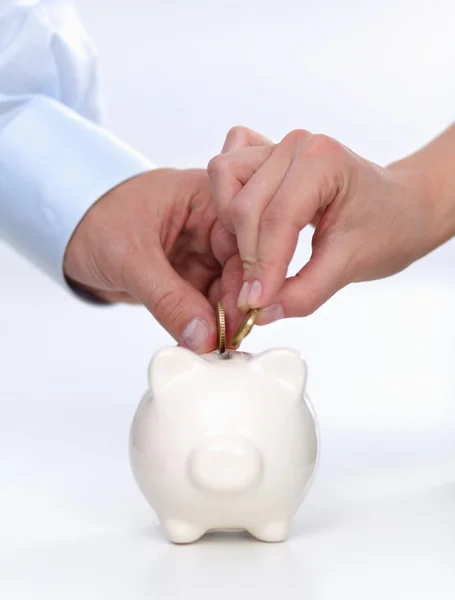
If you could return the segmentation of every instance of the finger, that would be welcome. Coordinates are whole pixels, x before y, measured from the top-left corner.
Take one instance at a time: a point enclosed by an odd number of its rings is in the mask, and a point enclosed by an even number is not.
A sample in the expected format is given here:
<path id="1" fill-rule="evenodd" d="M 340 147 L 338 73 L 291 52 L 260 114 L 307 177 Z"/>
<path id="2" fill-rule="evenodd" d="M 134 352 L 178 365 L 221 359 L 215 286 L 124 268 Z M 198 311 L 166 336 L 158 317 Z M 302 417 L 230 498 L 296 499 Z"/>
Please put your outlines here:
<path id="1" fill-rule="evenodd" d="M 243 267 L 239 255 L 237 254 L 227 260 L 221 277 L 214 280 L 209 290 L 208 296 L 210 304 L 214 307 L 222 299 L 226 320 L 226 334 L 228 346 L 231 340 L 240 320 L 245 315 L 237 307 L 237 300 L 243 277 Z"/>
<path id="2" fill-rule="evenodd" d="M 210 304 L 215 308 L 218 302 L 222 300 L 225 315 L 227 347 L 230 347 L 231 341 L 235 331 L 240 321 L 244 316 L 244 313 L 237 308 L 237 300 L 243 276 L 243 266 L 238 255 L 232 257 L 227 261 L 221 278 L 217 278 L 210 287 L 208 296 Z"/>
<path id="3" fill-rule="evenodd" d="M 243 265 L 239 255 L 235 253 L 226 263 L 223 270 L 221 281 L 221 296 L 226 314 L 227 334 L 228 343 L 230 342 L 240 320 L 245 314 L 239 310 L 237 305 L 239 293 L 243 282 Z"/>
<path id="4" fill-rule="evenodd" d="M 241 148 L 252 146 L 267 146 L 273 144 L 270 140 L 264 136 L 248 128 L 241 126 L 235 126 L 229 131 L 226 138 L 222 149 L 222 153 L 235 151 Z"/>
<path id="5" fill-rule="evenodd" d="M 212 227 L 210 235 L 210 244 L 216 261 L 222 266 L 224 266 L 227 260 L 233 255 L 238 253 L 238 250 L 235 235 L 229 232 L 224 228 L 219 220 L 217 220 Z"/>
<path id="6" fill-rule="evenodd" d="M 197 353 L 209 352 L 215 348 L 217 332 L 213 308 L 205 297 L 189 283 L 181 278 L 173 269 L 161 249 L 157 248 L 150 256 L 136 256 L 128 271 L 125 284 L 128 292 L 145 305 L 161 325 L 173 336 L 175 340 Z"/>
<path id="7" fill-rule="evenodd" d="M 267 306 L 282 287 L 286 278 L 288 268 L 296 249 L 300 232 L 311 220 L 317 209 L 317 188 L 311 184 L 311 179 L 315 177 L 314 173 L 308 172 L 298 155 L 294 160 L 281 185 L 263 213 L 258 228 L 256 251 L 256 261 L 252 268 L 252 277 L 253 283 L 248 290 L 247 307 L 252 308 Z"/>
<path id="8" fill-rule="evenodd" d="M 231 206 L 232 201 L 256 172 L 272 154 L 274 146 L 260 146 L 256 147 L 244 148 L 236 152 L 221 154 L 213 158 L 209 163 L 207 169 L 210 178 L 212 197 L 218 217 L 223 225 L 229 232 L 234 233 L 235 229 L 232 221 Z"/>
<path id="9" fill-rule="evenodd" d="M 211 285 L 209 290 L 208 297 L 212 306 L 215 306 L 218 301 L 222 300 L 226 316 L 227 336 L 228 342 L 232 337 L 233 333 L 242 315 L 237 308 L 237 300 L 243 279 L 243 266 L 238 253 L 237 243 L 234 236 L 230 234 L 217 222 L 212 229 L 211 240 L 211 244 L 216 258 L 223 267 L 221 277 L 214 280 Z"/>
<path id="10" fill-rule="evenodd" d="M 248 307 L 252 308 L 268 306 L 284 284 L 288 267 L 296 248 L 300 231 L 310 223 L 318 212 L 325 210 L 337 196 L 339 189 L 339 158 L 315 149 L 311 138 L 305 137 L 296 144 L 294 159 L 281 185 L 263 213 L 259 226 L 256 254 L 256 262 L 252 270 L 253 283 L 250 287 L 248 295 Z"/>

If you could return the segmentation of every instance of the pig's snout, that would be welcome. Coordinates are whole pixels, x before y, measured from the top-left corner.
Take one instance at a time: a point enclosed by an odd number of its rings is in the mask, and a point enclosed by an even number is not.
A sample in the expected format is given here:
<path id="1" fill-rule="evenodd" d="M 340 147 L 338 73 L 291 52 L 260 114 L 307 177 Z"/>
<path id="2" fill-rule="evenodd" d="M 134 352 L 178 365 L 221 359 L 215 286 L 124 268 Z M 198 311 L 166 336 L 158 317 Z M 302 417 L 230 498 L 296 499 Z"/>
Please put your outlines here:
<path id="1" fill-rule="evenodd" d="M 261 454 L 252 441 L 243 436 L 216 436 L 206 441 L 191 453 L 187 463 L 188 477 L 195 487 L 204 491 L 229 493 L 242 491 L 259 484 L 262 476 L 263 463 Z"/>

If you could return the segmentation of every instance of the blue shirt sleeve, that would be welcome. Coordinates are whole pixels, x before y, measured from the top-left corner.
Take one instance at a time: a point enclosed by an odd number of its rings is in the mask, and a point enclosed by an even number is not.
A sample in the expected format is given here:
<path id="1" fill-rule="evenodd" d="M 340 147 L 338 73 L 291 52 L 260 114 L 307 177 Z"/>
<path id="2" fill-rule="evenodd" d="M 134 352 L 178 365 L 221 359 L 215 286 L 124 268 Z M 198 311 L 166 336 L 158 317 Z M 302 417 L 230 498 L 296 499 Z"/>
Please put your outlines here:
<path id="1" fill-rule="evenodd" d="M 65 250 L 73 232 L 88 209 L 109 190 L 128 179 L 155 167 L 150 162 L 111 134 L 99 124 L 103 113 L 96 55 L 71 3 L 65 0 L 10 1 L 0 8 L 0 236 L 56 280 L 66 285 L 62 267 Z"/>

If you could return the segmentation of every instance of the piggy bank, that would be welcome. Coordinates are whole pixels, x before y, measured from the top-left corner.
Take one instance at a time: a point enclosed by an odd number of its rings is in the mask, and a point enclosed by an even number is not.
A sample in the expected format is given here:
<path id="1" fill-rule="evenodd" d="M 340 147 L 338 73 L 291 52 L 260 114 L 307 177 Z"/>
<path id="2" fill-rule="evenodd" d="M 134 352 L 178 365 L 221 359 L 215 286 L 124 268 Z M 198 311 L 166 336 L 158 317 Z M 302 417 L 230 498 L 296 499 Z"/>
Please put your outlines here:
<path id="1" fill-rule="evenodd" d="M 318 456 L 318 436 L 314 414 L 305 392 L 306 366 L 299 354 L 291 349 L 272 349 L 256 355 L 233 351 L 226 360 L 217 352 L 199 356 L 180 346 L 158 351 L 152 360 L 149 369 L 149 386 L 135 414 L 130 433 L 130 462 L 136 482 L 146 499 L 155 511 L 169 539 L 175 543 L 189 543 L 197 540 L 210 530 L 245 530 L 258 539 L 269 543 L 286 540 L 292 520 L 304 497 L 313 477 Z"/>

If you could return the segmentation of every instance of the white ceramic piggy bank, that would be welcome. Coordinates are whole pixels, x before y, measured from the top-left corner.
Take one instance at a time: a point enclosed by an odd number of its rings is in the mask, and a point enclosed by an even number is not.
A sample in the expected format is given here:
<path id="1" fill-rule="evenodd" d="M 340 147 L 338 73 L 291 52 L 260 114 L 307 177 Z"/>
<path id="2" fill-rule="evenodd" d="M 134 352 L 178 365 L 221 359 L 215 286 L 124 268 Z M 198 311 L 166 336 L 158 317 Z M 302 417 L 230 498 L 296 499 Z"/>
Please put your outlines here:
<path id="1" fill-rule="evenodd" d="M 152 360 L 149 371 L 149 387 L 138 408 L 131 428 L 130 457 L 133 472 L 140 489 L 157 514 L 170 540 L 176 543 L 188 543 L 198 539 L 211 529 L 243 529 L 262 541 L 279 542 L 287 537 L 291 522 L 312 480 L 318 452 L 318 435 L 312 409 L 304 393 L 306 374 L 305 364 L 297 352 L 287 349 L 273 349 L 256 356 L 232 351 L 230 359 L 222 359 L 217 352 L 199 356 L 179 346 L 159 351 Z"/>

